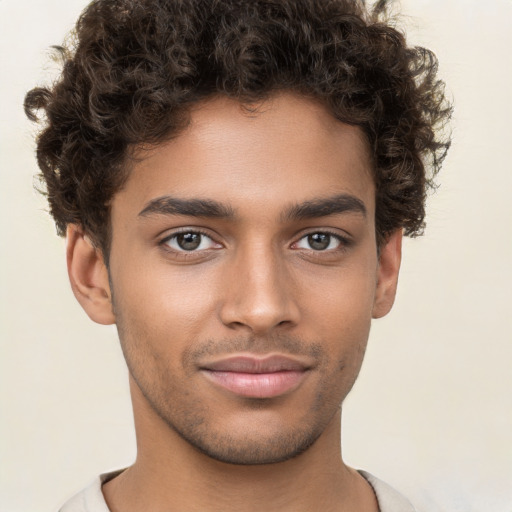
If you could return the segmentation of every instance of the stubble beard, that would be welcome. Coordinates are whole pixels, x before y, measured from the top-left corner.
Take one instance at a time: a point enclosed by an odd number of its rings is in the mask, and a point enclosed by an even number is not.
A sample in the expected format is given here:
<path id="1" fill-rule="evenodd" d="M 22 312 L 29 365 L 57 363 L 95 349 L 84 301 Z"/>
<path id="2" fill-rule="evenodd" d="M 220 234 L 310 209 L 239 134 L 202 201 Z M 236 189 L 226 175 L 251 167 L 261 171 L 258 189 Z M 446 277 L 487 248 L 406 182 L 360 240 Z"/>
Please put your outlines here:
<path id="1" fill-rule="evenodd" d="M 201 395 L 195 395 L 177 378 L 172 379 L 172 364 L 167 364 L 156 354 L 151 352 L 147 343 L 132 343 L 134 339 L 147 339 L 140 333 L 124 333 L 119 321 L 118 328 L 124 354 L 131 376 L 147 404 L 166 426 L 197 451 L 217 461 L 234 465 L 262 465 L 283 462 L 299 456 L 313 446 L 333 419 L 341 413 L 341 403 L 355 381 L 358 371 L 354 373 L 353 378 L 339 385 L 339 390 L 333 394 L 328 392 L 334 381 L 340 383 L 340 377 L 332 373 L 348 370 L 339 366 L 330 372 L 320 372 L 322 378 L 316 396 L 300 421 L 283 429 L 266 429 L 258 431 L 244 432 L 212 427 L 210 406 Z M 200 350 L 185 352 L 182 358 L 182 368 L 194 368 L 190 363 L 206 353 L 228 351 L 234 352 L 246 350 L 256 344 L 255 340 L 241 339 L 240 340 L 212 341 L 201 344 Z M 276 348 L 298 354 L 314 354 L 318 361 L 320 369 L 325 365 L 327 358 L 321 343 L 306 344 L 294 338 L 280 337 L 271 341 L 264 341 L 267 352 Z M 244 409 L 264 409 L 271 406 L 272 399 L 248 398 L 243 400 Z M 185 378 L 190 376 L 185 370 Z"/>
<path id="2" fill-rule="evenodd" d="M 341 404 L 333 410 L 331 415 L 321 421 L 302 423 L 284 431 L 277 431 L 252 433 L 237 432 L 237 436 L 226 430 L 220 431 L 211 427 L 207 418 L 208 412 L 201 404 L 191 405 L 185 410 L 181 407 L 177 408 L 175 402 L 171 403 L 160 393 L 149 396 L 145 390 L 146 386 L 141 387 L 136 379 L 136 384 L 154 413 L 156 413 L 166 426 L 197 451 L 217 461 L 234 465 L 258 465 L 273 464 L 293 459 L 308 450 L 318 439 L 324 431 L 327 425 L 336 415 L 341 413 Z M 253 408 L 265 408 L 269 399 L 249 399 Z"/>
<path id="3" fill-rule="evenodd" d="M 181 421 L 177 423 L 170 414 L 163 413 L 161 408 L 152 408 L 161 417 L 169 428 L 196 450 L 214 460 L 233 465 L 257 465 L 274 464 L 292 459 L 307 451 L 318 439 L 324 430 L 326 425 L 321 422 L 295 426 L 292 430 L 266 433 L 260 432 L 256 435 L 246 434 L 240 431 L 238 435 L 233 435 L 226 431 L 219 432 L 208 427 L 208 422 L 197 416 L 191 415 L 187 417 L 181 416 Z M 253 407 L 265 407 L 265 399 L 253 399 Z M 341 406 L 331 415 L 333 416 L 341 410 Z"/>

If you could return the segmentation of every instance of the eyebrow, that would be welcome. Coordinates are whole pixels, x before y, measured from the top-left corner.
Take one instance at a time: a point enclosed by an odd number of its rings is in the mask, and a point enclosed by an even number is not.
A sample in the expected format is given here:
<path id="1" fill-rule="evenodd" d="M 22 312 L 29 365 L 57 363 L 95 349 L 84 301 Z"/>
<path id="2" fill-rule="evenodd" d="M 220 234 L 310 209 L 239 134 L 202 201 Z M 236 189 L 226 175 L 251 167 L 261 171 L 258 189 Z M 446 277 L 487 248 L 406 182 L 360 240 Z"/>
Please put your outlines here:
<path id="1" fill-rule="evenodd" d="M 209 199 L 182 199 L 170 196 L 162 196 L 148 202 L 138 215 L 140 217 L 145 217 L 153 215 L 180 215 L 196 217 L 231 219 L 235 217 L 235 212 L 231 206 Z M 308 219 L 353 212 L 361 214 L 366 218 L 367 210 L 363 202 L 355 196 L 347 194 L 340 194 L 332 197 L 315 199 L 292 205 L 281 216 L 284 221 Z"/>
<path id="2" fill-rule="evenodd" d="M 210 199 L 181 199 L 170 196 L 164 196 L 149 201 L 138 215 L 141 217 L 146 217 L 154 214 L 173 215 L 181 215 L 197 217 L 224 218 L 230 218 L 234 217 L 234 211 L 229 205 L 225 205 Z"/>
<path id="3" fill-rule="evenodd" d="M 363 201 L 352 195 L 348 194 L 340 194 L 332 197 L 315 199 L 301 203 L 293 205 L 284 212 L 283 216 L 283 220 L 301 220 L 313 218 L 317 218 L 344 213 L 358 213 L 365 217 L 367 216 L 367 210 Z"/>

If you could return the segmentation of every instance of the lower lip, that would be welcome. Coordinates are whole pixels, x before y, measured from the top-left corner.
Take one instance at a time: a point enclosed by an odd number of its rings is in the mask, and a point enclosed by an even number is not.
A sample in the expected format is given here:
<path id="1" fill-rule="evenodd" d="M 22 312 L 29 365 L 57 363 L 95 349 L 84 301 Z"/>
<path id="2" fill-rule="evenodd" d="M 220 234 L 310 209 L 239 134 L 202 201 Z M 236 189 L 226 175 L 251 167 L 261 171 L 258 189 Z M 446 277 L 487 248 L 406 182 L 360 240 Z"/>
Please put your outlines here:
<path id="1" fill-rule="evenodd" d="M 260 373 L 256 374 L 248 373 L 229 372 L 204 370 L 205 376 L 221 387 L 231 392 L 241 396 L 256 398 L 270 398 L 280 396 L 297 388 L 305 376 L 306 371 L 284 371 L 269 373 Z"/>

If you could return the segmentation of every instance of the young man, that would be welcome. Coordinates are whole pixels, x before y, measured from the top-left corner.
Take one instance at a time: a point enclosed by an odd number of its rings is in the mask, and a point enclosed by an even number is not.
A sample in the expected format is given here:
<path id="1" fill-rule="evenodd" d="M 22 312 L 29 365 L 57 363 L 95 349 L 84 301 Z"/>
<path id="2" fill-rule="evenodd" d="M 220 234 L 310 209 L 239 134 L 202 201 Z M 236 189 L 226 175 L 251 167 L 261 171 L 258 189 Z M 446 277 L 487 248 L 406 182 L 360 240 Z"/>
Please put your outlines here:
<path id="1" fill-rule="evenodd" d="M 50 89 L 36 88 L 26 98 L 26 111 L 33 120 L 37 109 L 45 110 L 47 122 L 38 139 L 38 159 L 59 233 L 68 235 L 67 260 L 73 293 L 91 319 L 102 324 L 116 324 L 129 371 L 138 447 L 137 459 L 130 468 L 103 476 L 64 506 L 62 512 L 209 511 L 300 511 L 402 512 L 414 510 L 404 498 L 371 475 L 345 466 L 341 453 L 341 406 L 360 370 L 372 319 L 386 315 L 393 304 L 401 256 L 401 236 L 419 234 L 423 226 L 425 193 L 449 146 L 434 131 L 450 116 L 436 72 L 436 58 L 425 49 L 407 47 L 403 37 L 385 22 L 383 1 L 371 13 L 358 1 L 269 0 L 98 0 L 90 4 L 77 23 L 75 48 L 60 49 L 65 62 L 62 78 Z"/>

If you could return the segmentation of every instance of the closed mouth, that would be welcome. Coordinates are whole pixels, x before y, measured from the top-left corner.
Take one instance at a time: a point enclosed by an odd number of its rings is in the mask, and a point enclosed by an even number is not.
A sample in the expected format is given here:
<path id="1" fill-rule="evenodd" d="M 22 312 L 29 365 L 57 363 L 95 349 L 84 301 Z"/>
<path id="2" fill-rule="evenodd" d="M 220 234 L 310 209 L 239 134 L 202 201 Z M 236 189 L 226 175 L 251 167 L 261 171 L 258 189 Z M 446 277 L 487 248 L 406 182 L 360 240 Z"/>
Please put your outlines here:
<path id="1" fill-rule="evenodd" d="M 290 392 L 298 387 L 305 377 L 311 365 L 297 358 L 281 355 L 273 355 L 260 357 L 252 355 L 237 355 L 206 363 L 200 367 L 201 371 L 209 380 L 225 390 L 244 397 L 261 398 L 273 398 Z"/>

